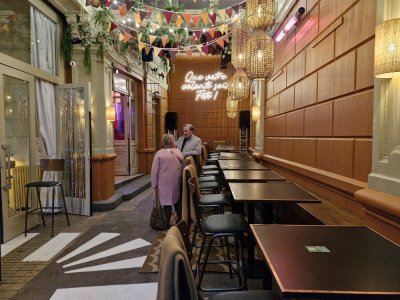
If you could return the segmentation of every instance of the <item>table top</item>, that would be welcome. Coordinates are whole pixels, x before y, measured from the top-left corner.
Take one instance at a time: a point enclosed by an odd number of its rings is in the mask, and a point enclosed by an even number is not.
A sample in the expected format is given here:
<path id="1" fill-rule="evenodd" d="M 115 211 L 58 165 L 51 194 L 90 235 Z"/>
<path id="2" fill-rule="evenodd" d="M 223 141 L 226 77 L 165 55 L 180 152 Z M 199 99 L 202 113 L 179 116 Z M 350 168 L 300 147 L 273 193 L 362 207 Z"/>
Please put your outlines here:
<path id="1" fill-rule="evenodd" d="M 372 298 L 387 295 L 396 295 L 400 298 L 400 247 L 391 242 L 367 227 L 363 226 L 337 226 L 315 225 L 268 225 L 255 224 L 250 225 L 252 232 L 275 279 L 284 297 L 303 297 L 321 295 L 333 296 L 338 295 L 359 296 Z"/>
<path id="2" fill-rule="evenodd" d="M 258 203 L 265 202 L 321 202 L 317 198 L 293 183 L 285 181 L 273 181 L 271 182 L 228 182 L 234 201 L 245 202 L 256 202 Z"/>
<path id="3" fill-rule="evenodd" d="M 231 145 L 223 145 L 219 144 L 218 146 L 217 144 L 216 151 L 227 151 L 238 152 L 240 151 L 240 147 L 239 146 Z"/>
<path id="4" fill-rule="evenodd" d="M 218 161 L 219 165 L 222 170 L 267 170 L 267 168 L 266 168 L 260 164 L 259 164 L 252 160 L 246 159 L 243 159 L 239 160 L 220 160 Z"/>
<path id="5" fill-rule="evenodd" d="M 231 182 L 256 182 L 277 181 L 285 181 L 286 179 L 282 177 L 273 171 L 271 170 L 223 170 L 223 173 L 226 181 Z"/>
<path id="6" fill-rule="evenodd" d="M 238 153 L 234 152 L 220 152 L 219 158 L 224 157 L 238 158 L 237 157 L 241 158 L 247 155 L 242 155 Z"/>

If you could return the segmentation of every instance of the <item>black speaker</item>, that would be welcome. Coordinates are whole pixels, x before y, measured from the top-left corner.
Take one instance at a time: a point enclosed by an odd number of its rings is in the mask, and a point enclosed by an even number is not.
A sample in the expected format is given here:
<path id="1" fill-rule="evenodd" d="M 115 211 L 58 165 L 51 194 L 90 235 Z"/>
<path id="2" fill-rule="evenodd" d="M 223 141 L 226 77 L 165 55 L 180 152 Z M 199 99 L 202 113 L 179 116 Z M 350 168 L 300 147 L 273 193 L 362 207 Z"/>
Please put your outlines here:
<path id="1" fill-rule="evenodd" d="M 250 111 L 240 111 L 239 120 L 239 125 L 240 129 L 246 128 L 245 129 L 251 128 L 250 127 Z"/>
<path id="2" fill-rule="evenodd" d="M 177 128 L 177 113 L 175 112 L 167 112 L 165 116 L 165 127 L 166 131 L 169 130 L 176 130 Z"/>

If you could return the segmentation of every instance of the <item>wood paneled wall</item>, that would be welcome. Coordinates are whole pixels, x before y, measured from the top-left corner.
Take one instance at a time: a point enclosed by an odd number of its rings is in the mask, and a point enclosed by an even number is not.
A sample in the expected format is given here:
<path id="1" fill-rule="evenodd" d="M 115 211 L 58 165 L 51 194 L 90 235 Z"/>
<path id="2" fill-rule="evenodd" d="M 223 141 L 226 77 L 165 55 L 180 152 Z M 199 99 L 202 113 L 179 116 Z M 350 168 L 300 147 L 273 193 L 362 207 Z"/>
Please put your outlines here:
<path id="1" fill-rule="evenodd" d="M 177 112 L 178 116 L 178 134 L 183 135 L 183 125 L 190 122 L 195 128 L 195 134 L 205 141 L 209 142 L 210 146 L 213 147 L 213 141 L 226 141 L 230 144 L 235 145 L 239 145 L 239 115 L 234 119 L 227 118 L 226 105 L 227 92 L 222 90 L 218 94 L 216 100 L 200 101 L 195 101 L 195 91 L 183 91 L 181 89 L 186 73 L 192 70 L 196 74 L 211 74 L 220 71 L 230 75 L 226 69 L 220 70 L 220 57 L 216 56 L 204 57 L 206 56 L 189 58 L 177 56 L 175 63 L 176 71 L 170 74 L 170 89 L 168 97 L 168 111 Z M 239 110 L 249 110 L 249 101 L 243 101 L 239 103 Z"/>
<path id="2" fill-rule="evenodd" d="M 264 151 L 271 161 L 286 160 L 287 166 L 296 165 L 297 171 L 301 173 L 310 167 L 315 171 L 330 175 L 344 181 L 359 182 L 361 187 L 366 181 L 371 168 L 372 144 L 374 40 L 376 7 L 376 0 L 299 0 L 283 23 L 281 29 L 290 17 L 302 6 L 307 10 L 296 30 L 275 46 L 275 70 L 273 76 L 267 81 L 267 96 L 265 100 Z"/>

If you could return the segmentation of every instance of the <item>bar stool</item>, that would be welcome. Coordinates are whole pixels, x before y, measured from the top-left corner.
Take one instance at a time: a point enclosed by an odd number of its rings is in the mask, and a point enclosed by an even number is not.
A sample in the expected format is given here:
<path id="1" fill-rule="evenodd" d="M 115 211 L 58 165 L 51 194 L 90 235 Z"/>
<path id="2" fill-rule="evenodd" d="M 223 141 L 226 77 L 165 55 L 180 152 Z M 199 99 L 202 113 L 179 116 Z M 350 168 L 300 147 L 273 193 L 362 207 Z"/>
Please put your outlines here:
<path id="1" fill-rule="evenodd" d="M 62 182 L 54 180 L 54 173 L 53 174 L 53 180 L 49 181 L 41 181 L 31 182 L 25 185 L 26 189 L 25 217 L 25 236 L 27 236 L 28 214 L 41 214 L 43 225 L 44 227 L 45 225 L 44 215 L 47 213 L 42 210 L 47 209 L 51 209 L 52 222 L 51 235 L 53 238 L 54 234 L 54 222 L 55 208 L 59 211 L 63 210 L 65 213 L 67 221 L 67 225 L 70 226 L 69 218 L 65 200 L 64 192 Z M 40 167 L 42 171 L 52 172 L 60 172 L 64 171 L 65 159 L 40 159 Z M 52 188 L 52 199 L 51 206 L 43 207 L 41 202 L 40 195 L 40 188 Z M 38 204 L 39 207 L 31 210 L 29 210 L 29 192 L 32 187 L 36 189 Z M 57 206 L 59 207 L 54 207 L 55 194 L 55 190 L 56 186 L 60 188 L 63 203 L 63 207 Z M 35 211 L 40 210 L 40 213 Z"/>

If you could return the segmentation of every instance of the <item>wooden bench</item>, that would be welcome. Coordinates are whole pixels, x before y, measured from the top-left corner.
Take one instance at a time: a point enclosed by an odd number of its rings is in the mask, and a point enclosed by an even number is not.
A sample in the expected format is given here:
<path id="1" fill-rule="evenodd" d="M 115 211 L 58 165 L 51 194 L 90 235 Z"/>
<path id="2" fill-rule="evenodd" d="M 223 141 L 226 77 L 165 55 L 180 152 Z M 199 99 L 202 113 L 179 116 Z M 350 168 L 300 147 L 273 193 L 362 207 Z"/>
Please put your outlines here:
<path id="1" fill-rule="evenodd" d="M 321 199 L 321 203 L 297 203 L 289 205 L 285 207 L 285 214 L 284 221 L 288 223 L 300 224 L 327 225 L 366 225 L 365 220 L 360 216 L 350 212 L 329 201 L 330 200 Z"/>

